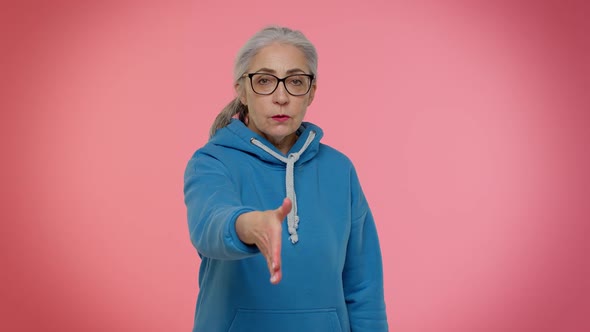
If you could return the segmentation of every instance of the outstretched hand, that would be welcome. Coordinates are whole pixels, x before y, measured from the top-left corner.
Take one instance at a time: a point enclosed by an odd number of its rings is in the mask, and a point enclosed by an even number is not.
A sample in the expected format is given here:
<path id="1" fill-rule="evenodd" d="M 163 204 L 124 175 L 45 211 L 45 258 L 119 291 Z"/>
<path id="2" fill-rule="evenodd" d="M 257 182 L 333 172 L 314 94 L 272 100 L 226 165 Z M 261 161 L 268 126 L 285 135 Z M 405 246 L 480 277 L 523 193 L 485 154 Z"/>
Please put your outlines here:
<path id="1" fill-rule="evenodd" d="M 292 203 L 289 198 L 285 198 L 281 206 L 274 210 L 248 212 L 239 216 L 235 224 L 237 234 L 241 241 L 247 244 L 256 245 L 259 249 L 266 260 L 270 274 L 270 282 L 273 284 L 278 284 L 282 278 L 281 259 L 281 247 L 282 223 L 292 208 Z"/>

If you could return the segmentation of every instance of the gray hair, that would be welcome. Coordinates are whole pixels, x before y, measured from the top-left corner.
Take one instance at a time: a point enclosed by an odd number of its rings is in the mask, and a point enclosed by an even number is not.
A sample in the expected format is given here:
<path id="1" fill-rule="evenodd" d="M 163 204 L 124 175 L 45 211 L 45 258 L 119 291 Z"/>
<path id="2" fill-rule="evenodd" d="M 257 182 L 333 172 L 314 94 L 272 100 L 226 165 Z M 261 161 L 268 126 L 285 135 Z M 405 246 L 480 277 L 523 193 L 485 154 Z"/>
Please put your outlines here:
<path id="1" fill-rule="evenodd" d="M 251 37 L 239 51 L 234 64 L 234 84 L 238 82 L 246 72 L 252 60 L 261 49 L 272 44 L 276 43 L 293 45 L 302 51 L 306 59 L 311 73 L 317 77 L 318 56 L 314 45 L 304 36 L 302 32 L 285 27 L 275 26 L 270 26 L 261 30 Z M 210 130 L 210 138 L 216 133 L 216 131 L 228 125 L 233 117 L 237 115 L 240 120 L 244 122 L 248 111 L 247 105 L 242 104 L 238 96 L 224 107 L 222 111 L 217 116 Z"/>

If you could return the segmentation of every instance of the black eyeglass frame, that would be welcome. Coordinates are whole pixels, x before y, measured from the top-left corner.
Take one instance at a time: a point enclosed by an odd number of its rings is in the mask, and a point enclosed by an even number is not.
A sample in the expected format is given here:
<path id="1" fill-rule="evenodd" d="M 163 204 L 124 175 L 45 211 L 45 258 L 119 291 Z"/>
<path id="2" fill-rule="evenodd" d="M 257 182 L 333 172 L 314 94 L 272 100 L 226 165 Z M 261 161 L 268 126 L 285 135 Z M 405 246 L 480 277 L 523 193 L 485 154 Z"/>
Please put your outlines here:
<path id="1" fill-rule="evenodd" d="M 256 72 L 258 73 L 248 73 L 243 75 L 243 78 L 247 76 L 250 80 L 251 86 L 254 93 L 261 95 L 270 95 L 274 93 L 278 87 L 282 81 L 285 89 L 290 95 L 295 96 L 303 96 L 307 94 L 311 89 L 315 76 L 314 74 L 310 74 L 302 73 L 289 75 L 282 78 L 276 76 L 268 73 Z M 271 92 L 267 93 L 260 93 L 255 90 L 253 85 L 253 81 L 252 77 L 256 75 L 266 75 L 271 76 L 277 79 L 277 84 Z M 294 94 L 290 92 L 285 83 L 287 79 L 294 76 L 305 76 L 309 78 L 310 82 L 308 88 L 306 92 L 302 94 Z"/>

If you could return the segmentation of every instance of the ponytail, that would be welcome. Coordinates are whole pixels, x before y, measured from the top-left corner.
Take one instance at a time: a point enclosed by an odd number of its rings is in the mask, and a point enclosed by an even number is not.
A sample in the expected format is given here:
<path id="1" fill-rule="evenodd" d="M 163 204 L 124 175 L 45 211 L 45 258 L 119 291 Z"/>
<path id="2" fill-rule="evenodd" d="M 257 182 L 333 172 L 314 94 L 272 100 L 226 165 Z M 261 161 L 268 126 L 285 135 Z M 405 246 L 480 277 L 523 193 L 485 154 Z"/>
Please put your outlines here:
<path id="1" fill-rule="evenodd" d="M 238 97 L 237 97 L 226 105 L 222 110 L 217 116 L 214 121 L 210 129 L 210 138 L 216 133 L 216 131 L 228 125 L 233 117 L 238 114 L 238 118 L 243 122 L 247 121 L 246 120 L 246 116 L 248 111 L 247 106 L 243 105 L 240 101 Z"/>

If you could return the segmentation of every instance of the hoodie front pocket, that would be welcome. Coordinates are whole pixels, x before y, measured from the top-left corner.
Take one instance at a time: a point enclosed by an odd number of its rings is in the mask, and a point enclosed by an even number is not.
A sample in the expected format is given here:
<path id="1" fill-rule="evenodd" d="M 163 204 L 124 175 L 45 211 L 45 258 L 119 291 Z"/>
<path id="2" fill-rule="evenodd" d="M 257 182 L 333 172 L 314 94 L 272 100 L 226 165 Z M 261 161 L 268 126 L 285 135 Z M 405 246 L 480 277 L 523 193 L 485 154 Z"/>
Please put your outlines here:
<path id="1" fill-rule="evenodd" d="M 238 309 L 228 332 L 316 332 L 342 332 L 341 327 L 336 309 L 332 308 L 324 309 L 298 310 L 264 310 Z"/>

